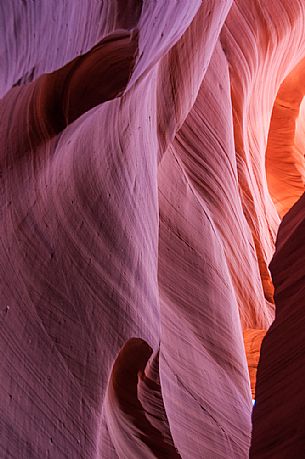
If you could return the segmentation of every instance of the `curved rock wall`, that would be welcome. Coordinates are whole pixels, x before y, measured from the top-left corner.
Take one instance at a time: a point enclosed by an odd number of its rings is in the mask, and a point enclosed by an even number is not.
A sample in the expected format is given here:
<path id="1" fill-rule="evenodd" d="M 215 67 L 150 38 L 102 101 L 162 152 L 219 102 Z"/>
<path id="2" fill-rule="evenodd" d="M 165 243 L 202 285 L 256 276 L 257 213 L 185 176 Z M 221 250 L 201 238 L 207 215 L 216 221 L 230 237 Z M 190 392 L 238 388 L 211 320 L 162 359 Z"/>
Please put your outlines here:
<path id="1" fill-rule="evenodd" d="M 304 424 L 303 420 L 304 406 L 304 392 L 303 388 L 304 374 L 304 263 L 303 255 L 305 230 L 304 225 L 304 210 L 305 194 L 287 214 L 284 218 L 279 231 L 276 246 L 276 251 L 270 266 L 275 286 L 276 317 L 262 344 L 260 361 L 257 373 L 256 396 L 256 405 L 253 416 L 253 433 L 250 457 L 302 457 L 304 453 Z"/>
<path id="2" fill-rule="evenodd" d="M 303 59 L 284 80 L 278 92 L 274 105 L 270 125 L 267 149 L 266 154 L 266 161 L 267 181 L 269 190 L 280 216 L 283 217 L 304 192 L 305 180 L 304 143 L 304 127 L 303 110 L 301 110 L 301 104 L 305 94 L 305 87 L 304 83 L 305 73 L 305 61 Z"/>
<path id="3" fill-rule="evenodd" d="M 272 256 L 282 208 L 287 209 L 301 193 L 304 116 L 302 79 L 298 73 L 298 89 L 289 81 L 305 58 L 304 5 L 302 0 L 270 2 L 239 0 L 168 2 L 144 0 L 13 2 L 0 7 L 1 63 L 0 72 L 1 276 L 0 346 L 2 350 L 1 375 L 0 457 L 16 458 L 67 457 L 92 458 L 247 458 L 249 453 L 252 403 L 260 342 L 274 317 L 273 288 L 268 266 Z M 265 408 L 272 425 L 272 409 L 263 401 L 269 384 L 263 373 L 279 341 L 267 334 L 257 388 L 252 453 L 257 458 L 267 445 L 263 432 Z M 293 174 L 283 178 L 287 160 L 280 146 L 284 114 L 276 111 L 284 87 L 288 106 L 298 91 L 297 108 L 288 126 L 290 166 L 298 169 L 297 186 Z M 282 301 L 281 255 L 276 255 L 272 263 L 276 305 Z M 285 218 L 282 231 L 290 242 L 295 222 L 302 220 L 300 216 Z"/>

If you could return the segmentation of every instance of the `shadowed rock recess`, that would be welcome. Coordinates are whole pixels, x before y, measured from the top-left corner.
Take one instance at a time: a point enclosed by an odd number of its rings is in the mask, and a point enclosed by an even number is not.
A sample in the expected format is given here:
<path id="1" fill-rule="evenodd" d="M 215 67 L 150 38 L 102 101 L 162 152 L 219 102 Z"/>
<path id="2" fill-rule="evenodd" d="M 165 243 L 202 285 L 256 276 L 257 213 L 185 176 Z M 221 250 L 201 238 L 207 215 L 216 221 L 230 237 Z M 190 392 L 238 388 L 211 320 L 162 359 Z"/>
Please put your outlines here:
<path id="1" fill-rule="evenodd" d="M 4 0 L 0 2 L 0 350 L 0 459 L 141 459 L 162 458 L 205 459 L 274 458 L 297 459 L 305 457 L 305 195 L 305 0 L 47 0 Z"/>

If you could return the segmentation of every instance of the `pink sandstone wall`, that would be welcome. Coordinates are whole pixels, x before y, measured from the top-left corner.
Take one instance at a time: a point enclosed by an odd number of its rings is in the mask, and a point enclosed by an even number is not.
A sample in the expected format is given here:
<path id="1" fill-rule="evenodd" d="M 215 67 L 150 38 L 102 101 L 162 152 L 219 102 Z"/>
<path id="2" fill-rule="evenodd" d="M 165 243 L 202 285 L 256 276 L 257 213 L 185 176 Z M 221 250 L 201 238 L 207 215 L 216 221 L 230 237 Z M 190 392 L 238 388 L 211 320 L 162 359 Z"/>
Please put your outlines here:
<path id="1" fill-rule="evenodd" d="M 0 175 L 1 181 L 0 310 L 0 458 L 180 458 L 187 459 L 248 458 L 261 458 L 302 457 L 302 346 L 303 198 L 289 211 L 290 207 L 301 197 L 304 185 L 304 115 L 305 3 L 301 0 L 233 0 L 178 1 L 146 0 L 77 0 L 38 2 L 14 0 L 0 4 Z M 256 371 L 261 342 L 271 324 L 263 343 L 255 394 Z M 252 397 L 256 399 L 251 440 Z M 278 237 L 273 258 L 280 218 L 286 213 Z"/>

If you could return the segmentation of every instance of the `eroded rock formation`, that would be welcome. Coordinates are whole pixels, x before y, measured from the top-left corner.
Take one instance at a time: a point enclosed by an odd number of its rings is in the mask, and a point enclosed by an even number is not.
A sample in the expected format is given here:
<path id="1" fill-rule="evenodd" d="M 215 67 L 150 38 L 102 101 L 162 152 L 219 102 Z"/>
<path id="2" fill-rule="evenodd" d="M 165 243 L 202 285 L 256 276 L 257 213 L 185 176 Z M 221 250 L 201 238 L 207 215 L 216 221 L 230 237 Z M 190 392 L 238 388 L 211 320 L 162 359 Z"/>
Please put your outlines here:
<path id="1" fill-rule="evenodd" d="M 304 411 L 304 394 L 303 390 L 304 372 L 304 339 L 303 335 L 304 325 L 304 261 L 303 257 L 305 233 L 304 222 L 304 210 L 305 194 L 285 216 L 279 230 L 275 255 L 270 266 L 275 285 L 276 318 L 268 331 L 262 346 L 256 391 L 257 402 L 253 417 L 253 434 L 251 452 L 251 457 L 303 457 L 305 452 L 303 415 Z M 281 346 L 284 337 L 286 343 Z M 293 276 L 290 270 L 293 266 Z"/>
<path id="2" fill-rule="evenodd" d="M 2 351 L 0 410 L 0 456 L 6 458 L 212 458 L 247 458 L 250 452 L 252 400 L 261 341 L 276 315 L 276 319 L 264 340 L 261 363 L 259 367 L 251 453 L 253 457 L 288 457 L 301 451 L 301 430 L 288 439 L 295 425 L 280 409 L 280 397 L 289 398 L 303 358 L 293 359 L 296 346 L 302 349 L 302 265 L 297 254 L 302 242 L 303 198 L 288 212 L 304 191 L 304 112 L 305 5 L 303 0 L 268 2 L 257 0 L 154 1 L 146 0 L 78 0 L 38 2 L 13 0 L 0 6 L 1 65 L 0 69 L 1 285 L 0 347 Z M 272 262 L 275 298 L 269 268 L 280 219 L 288 211 L 279 233 L 276 254 Z M 296 397 L 289 407 L 292 419 L 298 418 L 302 398 Z M 279 354 L 277 348 L 287 338 L 291 334 L 290 346 Z M 283 363 L 290 359 L 294 367 L 283 371 Z M 295 267 L 296 276 L 289 279 L 289 267 Z"/>

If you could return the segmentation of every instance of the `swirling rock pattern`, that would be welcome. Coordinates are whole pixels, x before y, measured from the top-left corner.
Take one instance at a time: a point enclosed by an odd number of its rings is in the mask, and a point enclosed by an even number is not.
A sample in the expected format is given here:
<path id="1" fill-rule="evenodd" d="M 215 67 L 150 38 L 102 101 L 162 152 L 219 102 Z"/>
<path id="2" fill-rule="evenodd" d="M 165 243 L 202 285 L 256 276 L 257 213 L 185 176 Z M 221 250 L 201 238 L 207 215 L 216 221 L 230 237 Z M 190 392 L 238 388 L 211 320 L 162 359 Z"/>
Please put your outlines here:
<path id="1" fill-rule="evenodd" d="M 269 2 L 241 0 L 170 1 L 130 0 L 75 0 L 39 2 L 14 0 L 0 4 L 0 107 L 1 240 L 0 382 L 0 457 L 9 458 L 233 458 L 248 458 L 251 439 L 251 389 L 256 398 L 251 457 L 297 457 L 301 450 L 302 429 L 295 424 L 302 408 L 301 397 L 288 404 L 294 380 L 301 379 L 302 320 L 302 268 L 298 254 L 302 241 L 304 197 L 289 211 L 304 191 L 304 109 L 305 7 L 303 0 Z M 286 214 L 279 233 L 271 277 L 268 267 L 281 217 Z M 276 319 L 264 339 L 256 393 L 255 382 L 261 342 L 276 313 Z M 279 355 L 278 348 L 288 337 L 289 345 Z M 295 277 L 288 281 L 290 266 L 295 265 Z M 279 408 L 284 396 L 287 410 Z M 292 367 L 282 368 L 289 359 Z"/>

